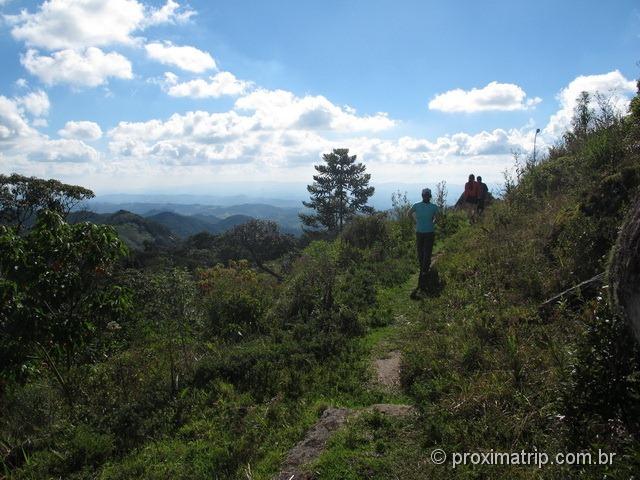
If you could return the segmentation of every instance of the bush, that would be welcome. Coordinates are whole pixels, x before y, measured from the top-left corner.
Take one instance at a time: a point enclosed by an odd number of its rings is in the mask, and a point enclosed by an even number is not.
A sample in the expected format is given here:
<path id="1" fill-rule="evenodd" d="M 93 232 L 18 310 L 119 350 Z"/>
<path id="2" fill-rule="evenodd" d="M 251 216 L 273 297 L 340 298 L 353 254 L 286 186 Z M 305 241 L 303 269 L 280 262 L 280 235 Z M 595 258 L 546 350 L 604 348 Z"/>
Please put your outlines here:
<path id="1" fill-rule="evenodd" d="M 219 265 L 211 269 L 203 270 L 198 273 L 198 285 L 204 297 L 205 306 L 208 316 L 208 331 L 204 333 L 206 338 L 218 337 L 237 341 L 255 334 L 264 333 L 269 329 L 264 321 L 264 315 L 272 301 L 275 286 L 274 281 L 258 274 L 249 268 L 249 263 L 245 261 L 235 262 L 231 261 L 228 268 Z"/>
<path id="2" fill-rule="evenodd" d="M 384 213 L 378 213 L 370 215 L 354 217 L 345 227 L 340 237 L 349 245 L 361 249 L 365 249 L 372 248 L 377 245 L 382 246 L 383 248 L 387 247 L 390 240 L 388 222 Z"/>

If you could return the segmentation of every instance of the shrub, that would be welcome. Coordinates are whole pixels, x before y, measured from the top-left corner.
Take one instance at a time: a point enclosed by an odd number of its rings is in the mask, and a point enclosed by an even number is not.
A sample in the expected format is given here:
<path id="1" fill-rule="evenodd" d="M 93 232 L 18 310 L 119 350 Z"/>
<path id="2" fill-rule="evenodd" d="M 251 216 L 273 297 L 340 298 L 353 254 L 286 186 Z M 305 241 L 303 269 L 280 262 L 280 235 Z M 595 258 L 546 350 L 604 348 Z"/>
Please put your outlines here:
<path id="1" fill-rule="evenodd" d="M 372 248 L 377 245 L 385 247 L 389 244 L 390 237 L 388 224 L 385 213 L 378 213 L 370 215 L 354 217 L 346 226 L 342 232 L 341 237 L 345 242 L 351 246 L 361 249 Z"/>
<path id="2" fill-rule="evenodd" d="M 198 273 L 198 285 L 204 297 L 205 306 L 208 316 L 208 332 L 205 332 L 205 337 L 209 338 L 217 336 L 230 340 L 241 340 L 242 338 L 267 331 L 267 327 L 263 317 L 270 305 L 275 287 L 274 281 L 258 274 L 249 268 L 249 263 L 245 261 L 235 262 L 231 261 L 228 268 L 219 265 L 211 269 L 203 270 Z"/>

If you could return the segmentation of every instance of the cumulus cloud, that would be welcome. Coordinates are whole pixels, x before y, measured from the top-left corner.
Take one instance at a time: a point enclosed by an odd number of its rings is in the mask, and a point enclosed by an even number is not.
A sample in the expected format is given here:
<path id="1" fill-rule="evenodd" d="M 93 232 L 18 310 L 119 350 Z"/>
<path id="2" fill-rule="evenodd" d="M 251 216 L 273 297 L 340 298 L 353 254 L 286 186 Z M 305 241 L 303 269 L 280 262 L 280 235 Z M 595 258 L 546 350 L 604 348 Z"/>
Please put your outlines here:
<path id="1" fill-rule="evenodd" d="M 300 115 L 296 113 L 277 125 L 264 123 L 261 113 L 273 107 L 271 101 L 258 105 L 258 98 L 244 100 L 236 102 L 247 108 L 250 103 L 253 115 L 243 115 L 243 110 L 214 113 L 200 111 L 173 115 L 165 121 L 155 120 L 144 122 L 122 122 L 108 132 L 110 151 L 114 158 L 128 159 L 133 162 L 150 161 L 160 165 L 186 166 L 244 164 L 250 163 L 270 167 L 294 167 L 317 162 L 323 153 L 338 145 L 347 145 L 365 161 L 384 164 L 415 165 L 446 161 L 457 162 L 473 157 L 492 157 L 510 160 L 512 149 L 524 150 L 532 143 L 533 130 L 521 129 L 484 131 L 476 134 L 460 133 L 430 140 L 405 136 L 395 140 L 389 140 L 366 136 L 354 137 L 348 134 L 354 130 L 326 131 L 332 124 L 332 119 L 300 122 Z"/>
<path id="2" fill-rule="evenodd" d="M 131 34 L 139 27 L 145 16 L 144 6 L 135 0 L 85 1 L 81 0 L 46 0 L 34 14 L 24 11 L 20 14 L 8 18 L 14 25 L 11 31 L 14 38 L 25 42 L 29 45 L 50 50 L 82 48 L 89 46 L 100 46 L 117 43 L 123 44 L 132 43 Z"/>
<path id="3" fill-rule="evenodd" d="M 308 95 L 303 97 L 297 97 L 292 92 L 281 90 L 275 90 L 257 89 L 245 96 L 238 99 L 235 104 L 236 110 L 253 112 L 252 116 L 261 128 L 268 129 L 334 130 L 343 132 L 352 131 L 379 131 L 391 128 L 397 123 L 385 113 L 381 112 L 371 116 L 358 116 L 353 108 L 337 106 L 324 97 Z"/>
<path id="4" fill-rule="evenodd" d="M 452 90 L 436 95 L 429 103 L 429 109 L 452 113 L 471 113 L 487 111 L 512 111 L 529 109 L 542 101 L 539 97 L 527 99 L 527 93 L 518 85 L 493 81 L 482 88 L 474 88 L 468 91 L 457 89 Z"/>
<path id="5" fill-rule="evenodd" d="M 197 73 L 201 73 L 208 70 L 216 68 L 216 63 L 212 56 L 208 53 L 191 46 L 178 46 L 174 45 L 170 42 L 154 42 L 146 45 L 145 49 L 149 58 L 156 60 L 163 64 L 176 66 L 184 70 Z"/>
<path id="6" fill-rule="evenodd" d="M 50 107 L 50 102 L 47 93 L 42 90 L 37 90 L 21 97 L 17 98 L 17 104 L 27 112 L 35 117 L 42 117 L 48 115 Z"/>
<path id="7" fill-rule="evenodd" d="M 8 143 L 14 141 L 19 138 L 25 138 L 36 133 L 28 124 L 21 114 L 19 107 L 16 102 L 6 97 L 0 95 L 0 149 L 7 148 Z"/>
<path id="8" fill-rule="evenodd" d="M 29 46 L 50 50 L 79 49 L 91 46 L 104 46 L 114 44 L 132 44 L 135 40 L 133 33 L 152 25 L 183 22 L 196 13 L 189 9 L 182 9 L 177 2 L 170 0 L 160 9 L 153 9 L 136 0 L 91 0 L 47 0 L 33 13 L 23 10 L 19 15 L 4 16 L 12 26 L 11 33 L 16 40 L 24 41 Z"/>
<path id="9" fill-rule="evenodd" d="M 105 53 L 97 47 L 89 47 L 83 51 L 65 50 L 54 52 L 51 56 L 41 55 L 35 50 L 30 49 L 21 58 L 21 62 L 27 70 L 48 85 L 61 84 L 67 84 L 79 87 L 93 87 L 107 83 L 109 77 L 125 79 L 132 79 L 132 66 L 128 59 L 116 52 Z"/>
<path id="10" fill-rule="evenodd" d="M 165 121 L 156 119 L 145 122 L 122 122 L 108 132 L 110 152 L 117 158 L 150 159 L 164 165 L 194 165 L 255 162 L 272 165 L 283 165 L 290 161 L 307 162 L 319 158 L 320 151 L 330 147 L 331 143 L 323 134 L 342 135 L 360 131 L 380 131 L 393 127 L 396 123 L 384 113 L 361 117 L 352 107 L 338 107 L 322 96 L 297 97 L 293 93 L 280 90 L 273 91 L 258 89 L 240 98 L 235 103 L 233 109 L 226 112 L 214 113 L 199 111 L 173 115 Z M 198 91 L 190 89 L 184 91 L 192 96 L 207 96 L 236 93 L 245 88 L 230 74 L 222 71 Z M 175 75 L 167 73 L 164 82 L 172 86 L 193 85 L 189 82 L 179 84 Z M 225 76 L 234 88 L 230 90 L 225 86 Z"/>
<path id="11" fill-rule="evenodd" d="M 557 96 L 561 108 L 551 117 L 548 124 L 544 129 L 544 134 L 554 137 L 562 135 L 571 124 L 577 99 L 581 92 L 587 92 L 593 96 L 598 92 L 608 98 L 616 109 L 623 113 L 627 110 L 631 95 L 636 91 L 636 85 L 634 81 L 627 79 L 617 70 L 604 74 L 579 76 L 569 83 L 567 87 L 563 88 Z"/>
<path id="12" fill-rule="evenodd" d="M 99 154 L 96 150 L 79 140 L 71 140 L 65 139 L 53 140 L 41 134 L 27 123 L 22 114 L 19 100 L 12 100 L 0 95 L 0 149 L 5 157 L 15 164 L 27 161 L 34 162 L 42 162 L 65 163 L 70 162 L 79 163 L 96 162 L 99 158 Z"/>
<path id="13" fill-rule="evenodd" d="M 65 139 L 53 140 L 42 138 L 37 144 L 37 148 L 30 148 L 27 153 L 27 157 L 30 161 L 37 162 L 62 163 L 79 163 L 96 162 L 99 158 L 99 153 L 93 148 L 87 145 L 83 141 L 72 139 Z"/>
<path id="14" fill-rule="evenodd" d="M 100 127 L 97 123 L 89 121 L 68 121 L 63 129 L 59 130 L 58 133 L 62 138 L 90 141 L 96 140 L 102 137 L 102 131 Z"/>
<path id="15" fill-rule="evenodd" d="M 165 73 L 165 89 L 169 95 L 177 97 L 206 98 L 217 98 L 223 96 L 236 96 L 245 93 L 253 84 L 250 82 L 237 79 L 231 72 L 220 72 L 206 80 L 199 79 L 178 83 L 177 77 L 169 72 Z"/>
<path id="16" fill-rule="evenodd" d="M 195 11 L 187 7 L 181 7 L 178 3 L 173 0 L 167 0 L 166 4 L 159 9 L 153 10 L 147 15 L 147 19 L 143 22 L 143 26 L 148 26 L 169 23 L 184 23 L 197 13 Z"/>

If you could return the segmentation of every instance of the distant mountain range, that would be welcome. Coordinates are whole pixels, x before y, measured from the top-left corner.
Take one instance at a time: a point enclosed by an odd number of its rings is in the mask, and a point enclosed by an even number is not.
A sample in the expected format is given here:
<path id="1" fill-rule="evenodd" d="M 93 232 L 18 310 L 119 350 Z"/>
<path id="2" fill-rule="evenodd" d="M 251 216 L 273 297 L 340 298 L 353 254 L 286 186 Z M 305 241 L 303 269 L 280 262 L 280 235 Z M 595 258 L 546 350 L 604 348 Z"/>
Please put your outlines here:
<path id="1" fill-rule="evenodd" d="M 242 215 L 248 217 L 274 221 L 279 224 L 282 230 L 288 233 L 298 234 L 301 232 L 298 214 L 302 209 L 297 207 L 282 207 L 261 203 L 248 203 L 225 206 L 194 203 L 189 204 L 185 203 L 134 202 L 112 203 L 98 200 L 87 201 L 83 208 L 98 213 L 111 213 L 121 210 L 125 210 L 146 217 L 166 212 L 170 212 L 185 216 L 195 217 L 206 220 L 212 223 L 218 223 L 214 220 L 211 222 L 211 216 L 222 220 L 235 215 Z"/>
<path id="2" fill-rule="evenodd" d="M 201 232 L 216 234 L 223 233 L 237 225 L 245 223 L 254 218 L 272 220 L 278 223 L 283 232 L 298 235 L 301 231 L 297 208 L 286 208 L 263 204 L 248 204 L 225 206 L 190 204 L 134 203 L 116 204 L 92 201 L 85 206 L 86 210 L 72 212 L 68 219 L 72 222 L 90 221 L 94 223 L 113 225 L 123 240 L 133 249 L 143 249 L 146 241 L 158 247 L 166 247 L 178 244 L 180 240 Z"/>

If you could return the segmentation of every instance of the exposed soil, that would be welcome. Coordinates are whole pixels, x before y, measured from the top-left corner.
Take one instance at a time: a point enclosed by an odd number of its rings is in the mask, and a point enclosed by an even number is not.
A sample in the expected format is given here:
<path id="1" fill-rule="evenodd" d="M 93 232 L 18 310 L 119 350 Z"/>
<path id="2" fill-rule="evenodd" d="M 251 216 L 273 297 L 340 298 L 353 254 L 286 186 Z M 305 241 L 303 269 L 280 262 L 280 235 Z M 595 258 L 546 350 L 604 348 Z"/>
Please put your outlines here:
<path id="1" fill-rule="evenodd" d="M 401 353 L 398 351 L 390 351 L 385 358 L 375 359 L 374 366 L 378 383 L 383 386 L 390 389 L 399 389 L 400 383 Z"/>

